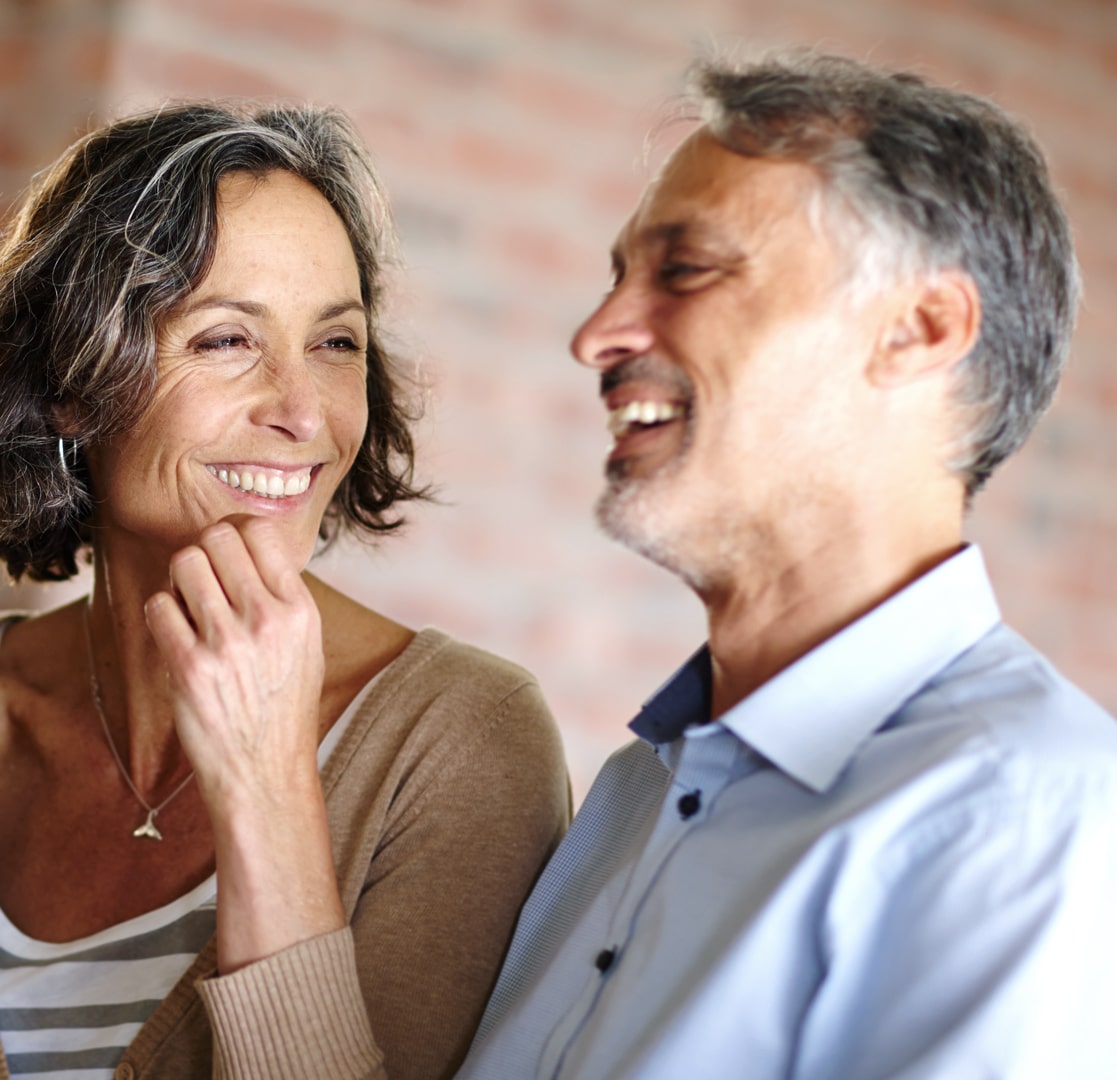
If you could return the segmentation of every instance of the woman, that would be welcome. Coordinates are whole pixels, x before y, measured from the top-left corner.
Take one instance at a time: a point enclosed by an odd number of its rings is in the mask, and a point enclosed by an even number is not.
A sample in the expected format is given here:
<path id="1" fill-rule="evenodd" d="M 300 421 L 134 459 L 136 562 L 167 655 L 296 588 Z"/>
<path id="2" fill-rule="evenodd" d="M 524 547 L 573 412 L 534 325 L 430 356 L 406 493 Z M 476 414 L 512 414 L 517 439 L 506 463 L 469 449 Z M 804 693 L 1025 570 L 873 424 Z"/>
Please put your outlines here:
<path id="1" fill-rule="evenodd" d="M 87 550 L 94 566 L 91 597 L 33 618 L 6 620 L 0 650 L 0 1034 L 12 1076 L 67 1069 L 88 1077 L 317 1076 L 437 1077 L 451 1074 L 468 1046 L 522 899 L 567 822 L 568 796 L 559 742 L 535 682 L 520 669 L 428 629 L 417 634 L 359 605 L 303 571 L 317 543 L 346 527 L 372 534 L 398 525 L 396 504 L 421 495 L 411 484 L 412 445 L 376 324 L 385 234 L 383 205 L 361 145 L 345 121 L 329 111 L 275 109 L 254 115 L 192 104 L 122 121 L 85 137 L 38 181 L 0 250 L 0 550 L 14 578 L 68 579 Z"/>

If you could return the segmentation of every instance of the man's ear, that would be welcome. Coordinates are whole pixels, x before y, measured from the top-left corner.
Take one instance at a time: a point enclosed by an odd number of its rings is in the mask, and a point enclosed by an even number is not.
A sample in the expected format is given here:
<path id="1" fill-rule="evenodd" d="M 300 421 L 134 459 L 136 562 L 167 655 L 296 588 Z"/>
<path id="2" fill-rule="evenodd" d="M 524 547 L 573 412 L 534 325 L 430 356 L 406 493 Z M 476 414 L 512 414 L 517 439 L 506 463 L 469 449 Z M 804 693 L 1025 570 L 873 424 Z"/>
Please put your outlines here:
<path id="1" fill-rule="evenodd" d="M 898 290 L 897 303 L 867 370 L 870 383 L 881 388 L 904 386 L 935 374 L 949 371 L 969 354 L 978 339 L 981 320 L 981 299 L 971 276 L 959 270 L 945 270 L 916 280 Z"/>

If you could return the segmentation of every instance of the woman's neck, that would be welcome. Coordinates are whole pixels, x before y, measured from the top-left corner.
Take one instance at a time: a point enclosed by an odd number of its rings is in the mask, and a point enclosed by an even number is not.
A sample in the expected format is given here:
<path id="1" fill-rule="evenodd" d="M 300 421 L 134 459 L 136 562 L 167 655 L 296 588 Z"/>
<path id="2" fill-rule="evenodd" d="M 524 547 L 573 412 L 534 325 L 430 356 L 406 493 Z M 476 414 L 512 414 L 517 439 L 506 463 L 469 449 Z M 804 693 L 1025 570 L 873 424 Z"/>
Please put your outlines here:
<path id="1" fill-rule="evenodd" d="M 99 690 L 101 711 L 113 744 L 135 787 L 150 801 L 157 798 L 191 770 L 177 737 L 166 668 L 145 623 L 144 602 L 168 582 L 165 570 L 160 581 L 137 565 L 123 566 L 100 551 L 94 551 L 94 585 L 88 606 L 81 615 L 86 621 L 87 660 L 90 666 L 91 688 Z"/>

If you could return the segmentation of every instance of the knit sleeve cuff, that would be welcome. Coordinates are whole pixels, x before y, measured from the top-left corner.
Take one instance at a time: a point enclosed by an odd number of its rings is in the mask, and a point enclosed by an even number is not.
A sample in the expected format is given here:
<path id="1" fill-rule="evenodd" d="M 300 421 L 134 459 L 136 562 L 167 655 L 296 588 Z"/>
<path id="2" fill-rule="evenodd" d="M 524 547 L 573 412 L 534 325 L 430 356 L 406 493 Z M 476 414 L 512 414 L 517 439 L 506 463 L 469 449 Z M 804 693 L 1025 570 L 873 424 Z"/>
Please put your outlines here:
<path id="1" fill-rule="evenodd" d="M 347 928 L 312 938 L 227 975 L 200 981 L 197 988 L 206 1008 L 213 1033 L 215 1076 L 228 1080 L 384 1079 L 382 1057 L 374 1041 L 357 977 L 352 933 Z"/>

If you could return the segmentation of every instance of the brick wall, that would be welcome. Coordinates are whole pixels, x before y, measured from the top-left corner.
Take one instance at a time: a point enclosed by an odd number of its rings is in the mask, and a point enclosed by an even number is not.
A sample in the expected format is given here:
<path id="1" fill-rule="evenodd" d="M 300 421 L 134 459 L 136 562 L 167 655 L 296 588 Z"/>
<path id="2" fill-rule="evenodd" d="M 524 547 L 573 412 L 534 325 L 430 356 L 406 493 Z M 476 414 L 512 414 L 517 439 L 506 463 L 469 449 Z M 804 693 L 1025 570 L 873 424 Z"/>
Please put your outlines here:
<path id="1" fill-rule="evenodd" d="M 389 317 L 401 354 L 425 382 L 429 409 L 420 430 L 423 475 L 438 482 L 446 505 L 417 513 L 409 532 L 376 552 L 342 550 L 327 556 L 321 572 L 367 602 L 412 624 L 434 623 L 521 661 L 539 675 L 562 725 L 579 792 L 638 704 L 702 638 L 701 608 L 680 584 L 598 536 L 590 517 L 606 440 L 593 377 L 569 361 L 565 342 L 606 285 L 607 247 L 642 187 L 641 141 L 658 104 L 679 88 L 681 71 L 697 49 L 809 43 L 920 69 L 933 77 L 987 94 L 1026 117 L 1048 150 L 1075 224 L 1088 289 L 1073 362 L 1058 404 L 1029 446 L 981 497 L 969 531 L 983 543 L 1008 618 L 1111 709 L 1117 709 L 1117 373 L 1106 348 L 1117 336 L 1117 8 L 1103 0 L 844 0 L 474 0 L 301 0 L 93 0 L 10 0 L 0 15 L 0 189 L 6 201 L 88 121 L 174 97 L 242 95 L 335 103 L 358 119 L 393 195 L 405 255 Z M 41 603 L 40 595 L 22 590 L 10 602 Z"/>

